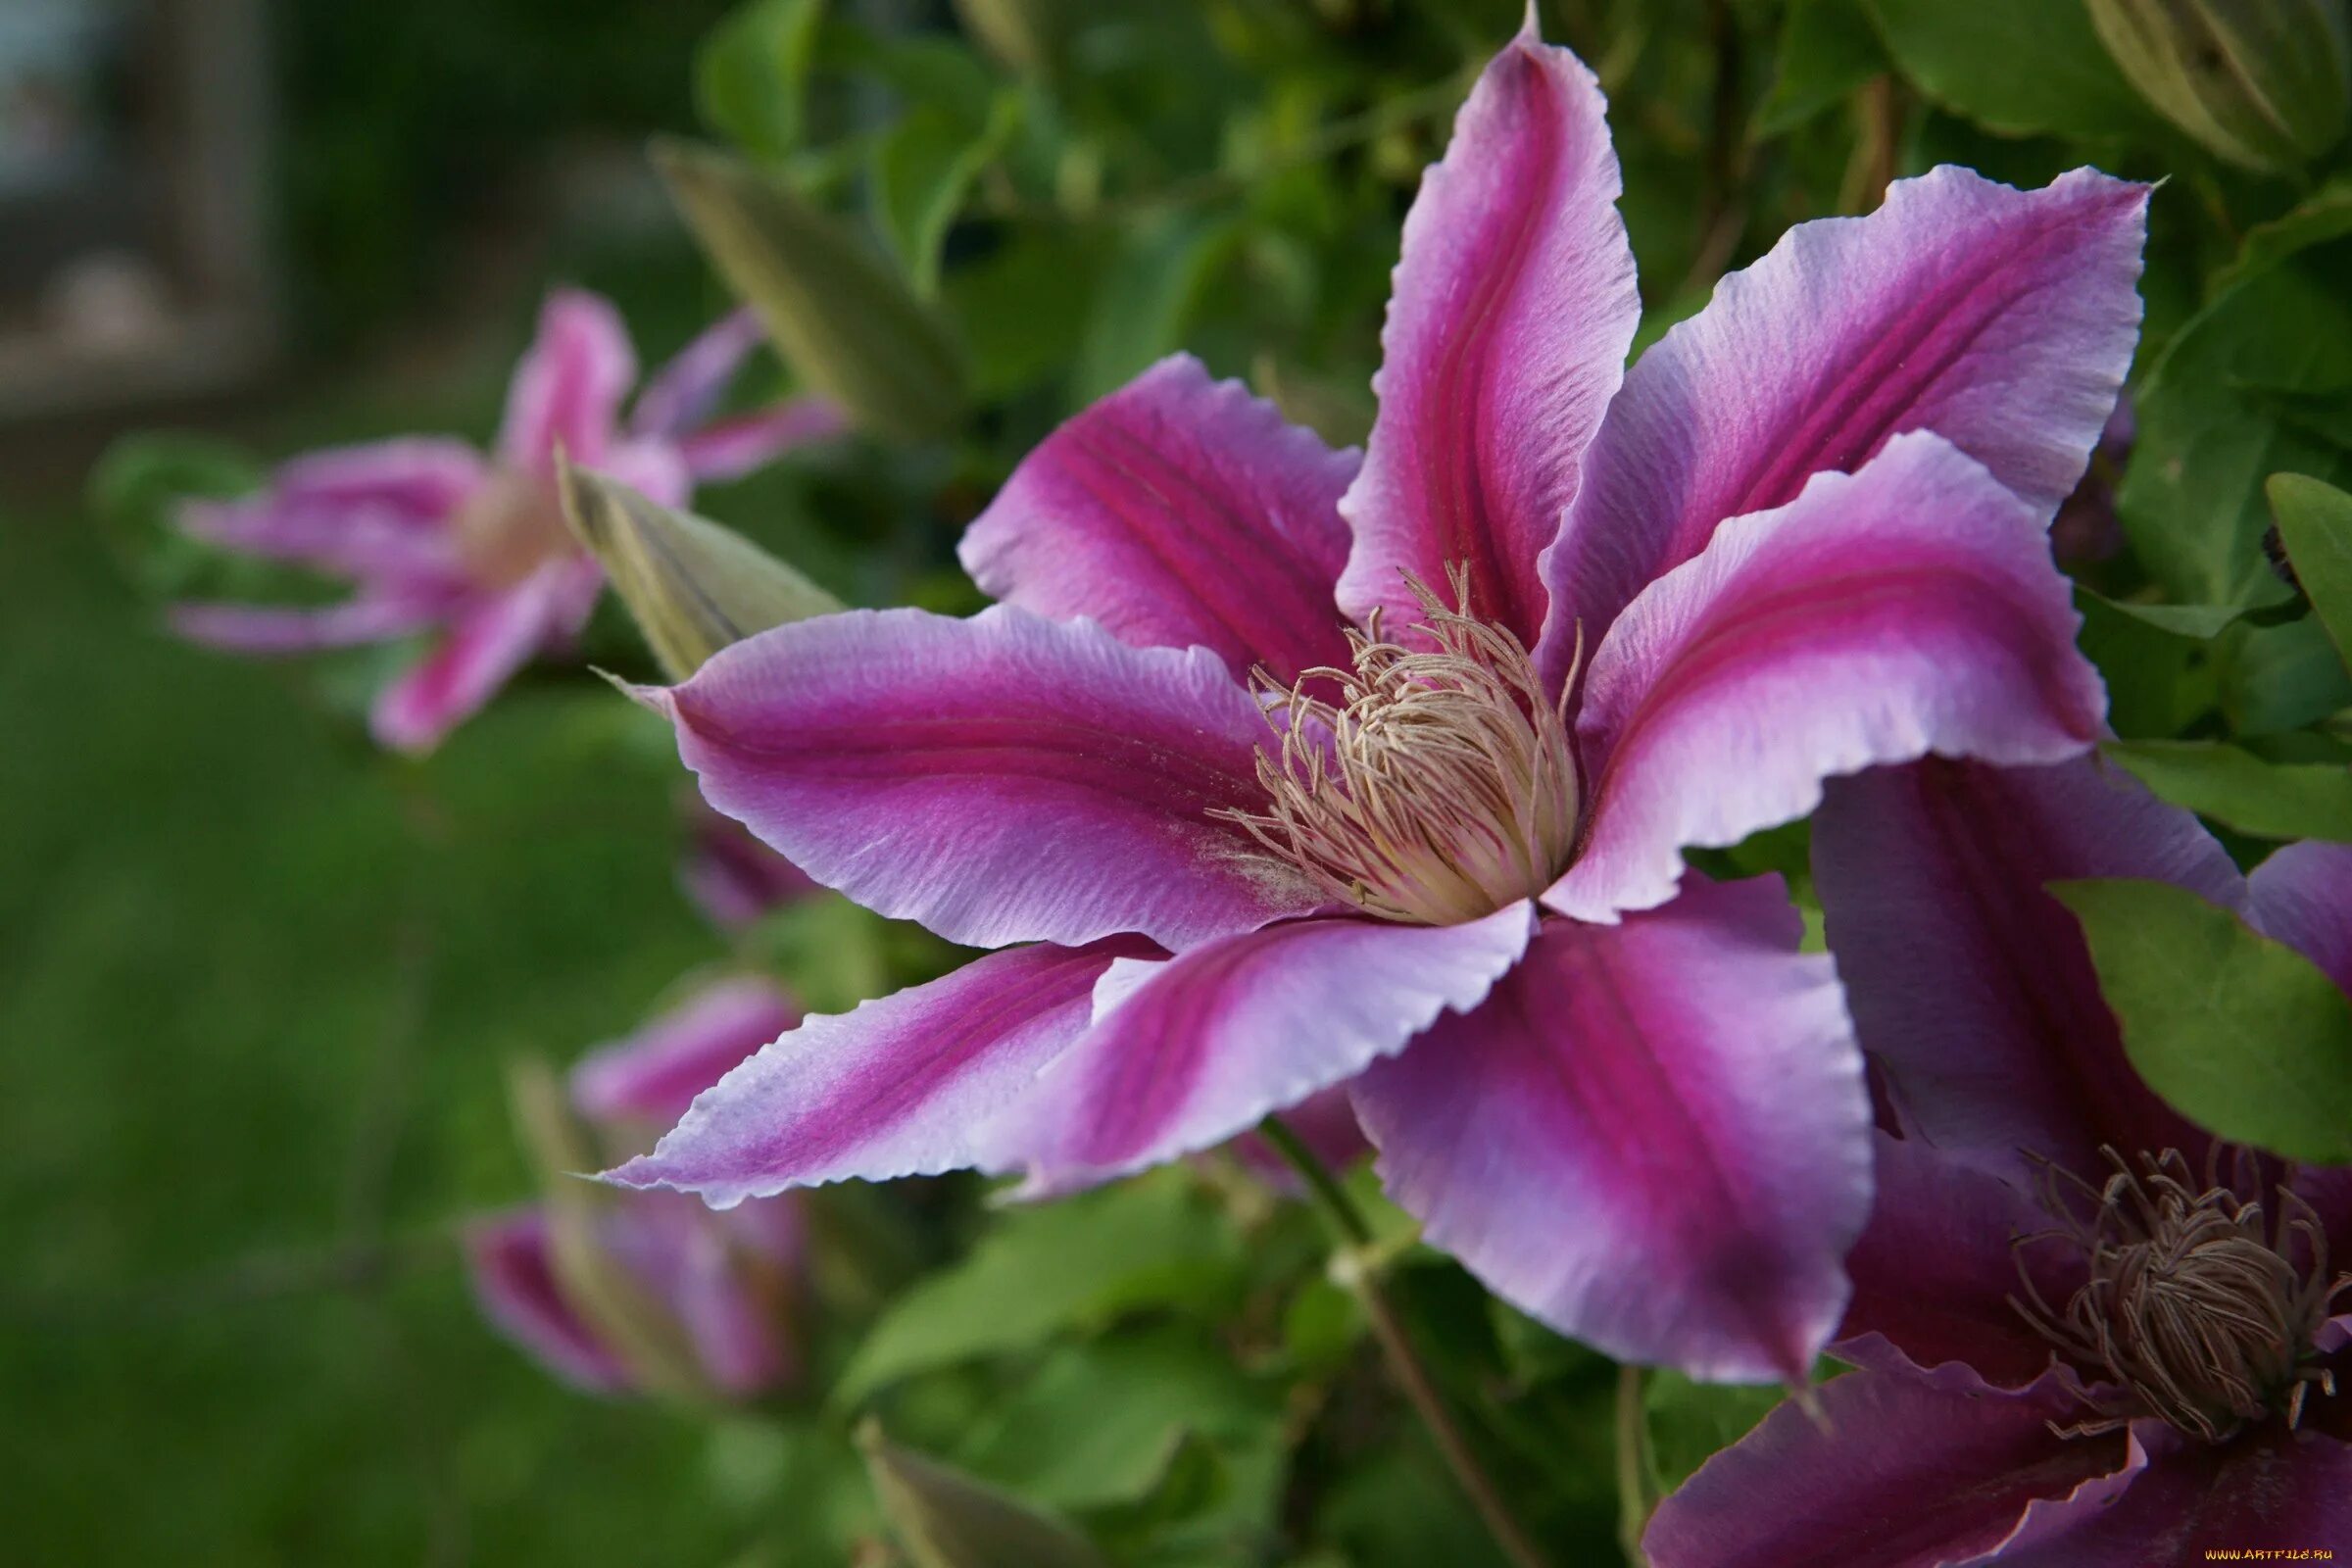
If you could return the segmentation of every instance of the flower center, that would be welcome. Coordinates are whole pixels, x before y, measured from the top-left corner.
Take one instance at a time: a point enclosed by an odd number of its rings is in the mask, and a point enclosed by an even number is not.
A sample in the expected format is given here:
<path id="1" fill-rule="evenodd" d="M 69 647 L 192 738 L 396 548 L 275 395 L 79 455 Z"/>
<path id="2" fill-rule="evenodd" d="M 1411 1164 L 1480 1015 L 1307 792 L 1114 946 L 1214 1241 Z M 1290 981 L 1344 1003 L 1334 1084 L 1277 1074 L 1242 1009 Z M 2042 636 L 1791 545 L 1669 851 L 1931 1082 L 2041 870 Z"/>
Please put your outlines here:
<path id="1" fill-rule="evenodd" d="M 2156 1416 L 2188 1436 L 2213 1444 L 2277 1412 L 2294 1426 L 2311 1388 L 2333 1394 L 2332 1373 L 2311 1363 L 2315 1338 L 2351 1276 L 2329 1284 L 2324 1233 L 2309 1204 L 2281 1187 L 2278 1222 L 2266 1227 L 2262 1206 L 2213 1178 L 2198 1188 L 2179 1151 L 2141 1156 L 2139 1171 L 2109 1148 L 2115 1173 L 2098 1189 L 2050 1167 L 2045 1200 L 2060 1228 L 2020 1241 L 2026 1298 L 2012 1303 L 2046 1339 L 2087 1370 L 2113 1382 L 2122 1395 L 2094 1404 L 2099 1418 L 2065 1430 L 2070 1437 L 2113 1430 L 2142 1416 Z M 2087 1265 L 2088 1277 L 2060 1309 L 2051 1310 L 2024 1271 L 2022 1248 L 2046 1239 L 2072 1244 Z M 2092 1206 L 2087 1219 L 2060 1187 L 2072 1183 Z"/>
<path id="2" fill-rule="evenodd" d="M 1528 651 L 1513 634 L 1470 615 L 1467 571 L 1450 572 L 1458 609 L 1448 609 L 1419 581 L 1410 584 L 1422 606 L 1427 647 L 1386 640 L 1377 612 L 1364 629 L 1348 631 L 1353 668 L 1310 668 L 1288 689 L 1257 672 L 1279 748 L 1257 753 L 1257 773 L 1270 799 L 1265 812 L 1218 811 L 1334 894 L 1384 919 L 1444 925 L 1474 919 L 1545 889 L 1567 865 L 1575 848 L 1580 792 L 1564 696 L 1548 702 Z"/>
<path id="3" fill-rule="evenodd" d="M 484 588 L 498 589 L 516 585 L 543 564 L 574 549 L 554 486 L 534 475 L 503 469 L 496 472 L 458 508 L 451 520 L 457 551 L 466 575 Z"/>

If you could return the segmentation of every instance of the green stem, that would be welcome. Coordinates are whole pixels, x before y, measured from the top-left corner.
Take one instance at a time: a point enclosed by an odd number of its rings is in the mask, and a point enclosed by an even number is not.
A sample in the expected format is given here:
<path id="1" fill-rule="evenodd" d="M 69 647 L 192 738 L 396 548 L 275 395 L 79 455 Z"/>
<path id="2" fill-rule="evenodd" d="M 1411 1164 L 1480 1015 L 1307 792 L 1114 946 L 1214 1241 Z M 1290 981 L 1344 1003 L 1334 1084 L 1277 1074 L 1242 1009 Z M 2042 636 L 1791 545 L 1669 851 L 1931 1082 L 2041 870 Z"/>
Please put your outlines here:
<path id="1" fill-rule="evenodd" d="M 1504 1556 L 1517 1568 L 1549 1568 L 1547 1561 L 1508 1506 L 1454 1419 L 1381 1283 L 1374 1234 L 1364 1215 L 1322 1161 L 1278 1116 L 1268 1116 L 1260 1125 L 1259 1134 L 1295 1169 L 1342 1241 L 1335 1257 L 1335 1274 L 1356 1294 L 1395 1382 L 1421 1421 L 1458 1484 Z"/>
<path id="2" fill-rule="evenodd" d="M 1620 1507 L 1620 1544 L 1629 1564 L 1641 1568 L 1646 1563 L 1641 1544 L 1655 1503 L 1653 1472 L 1641 1368 L 1630 1365 L 1621 1366 L 1615 1403 L 1616 1474 Z"/>

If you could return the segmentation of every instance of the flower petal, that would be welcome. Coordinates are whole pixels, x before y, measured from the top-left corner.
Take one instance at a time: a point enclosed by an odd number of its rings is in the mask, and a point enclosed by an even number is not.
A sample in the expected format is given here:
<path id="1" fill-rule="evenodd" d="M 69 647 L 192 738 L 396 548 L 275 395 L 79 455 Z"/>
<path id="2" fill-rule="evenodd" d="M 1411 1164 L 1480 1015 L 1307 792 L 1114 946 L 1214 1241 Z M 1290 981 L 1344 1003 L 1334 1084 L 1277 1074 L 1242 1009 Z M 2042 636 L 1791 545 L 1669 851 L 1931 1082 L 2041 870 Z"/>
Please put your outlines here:
<path id="1" fill-rule="evenodd" d="M 463 581 L 464 564 L 454 537 L 440 526 L 447 513 L 426 523 L 393 504 L 371 496 L 297 500 L 274 490 L 241 502 L 190 502 L 180 507 L 174 518 L 183 533 L 220 549 L 299 565 L 351 580 L 416 587 L 452 587 Z M 452 514 L 466 498 L 451 503 Z"/>
<path id="2" fill-rule="evenodd" d="M 1375 387 L 1380 407 L 1363 468 L 1342 507 L 1356 533 L 1339 600 L 1359 620 L 1383 605 L 1407 624 L 1421 613 L 1402 577 L 1409 572 L 1443 594 L 1450 564 L 1468 564 L 1476 608 L 1535 647 L 1550 602 L 1537 568 L 1583 475 L 1587 450 L 1623 376 L 1623 363 L 1641 313 L 1632 256 L 1615 203 L 1622 185 L 1596 79 L 1568 50 L 1544 45 L 1535 31 L 1531 25 L 1487 68 L 1459 115 L 1446 158 L 1429 169 L 1405 224 Z"/>
<path id="3" fill-rule="evenodd" d="M 1132 938 L 1076 950 L 1041 945 L 983 956 L 942 979 L 864 1004 L 846 1015 L 812 1015 L 707 1091 L 650 1155 L 631 1160 L 608 1177 L 620 1185 L 695 1191 L 715 1208 L 821 1182 L 937 1173 L 977 1162 L 980 1128 L 1030 1088 L 1039 1070 L 1087 1027 L 1094 984 L 1114 959 L 1154 951 Z"/>
<path id="4" fill-rule="evenodd" d="M 701 427 L 678 439 L 675 446 L 692 479 L 703 484 L 733 481 L 759 469 L 785 453 L 842 436 L 850 427 L 841 407 L 820 397 L 794 398 Z"/>
<path id="5" fill-rule="evenodd" d="M 183 603 L 171 606 L 167 617 L 175 634 L 208 646 L 251 655 L 283 656 L 390 640 L 422 629 L 438 620 L 442 607 L 427 597 L 361 597 L 323 608 L 284 608 L 213 603 Z"/>
<path id="6" fill-rule="evenodd" d="M 466 1229 L 465 1244 L 470 1276 L 482 1311 L 507 1337 L 567 1382 L 594 1392 L 615 1392 L 631 1387 L 634 1378 L 570 1306 L 556 1281 L 545 1215 L 536 1210 L 521 1210 L 477 1222 Z"/>
<path id="7" fill-rule="evenodd" d="M 1589 472 L 1544 575 L 1562 608 L 1547 656 L 1555 667 L 1568 653 L 1561 632 L 1573 612 L 1595 641 L 1650 579 L 1698 554 L 1723 519 L 1788 505 L 1817 472 L 1857 470 L 1897 432 L 1932 428 L 1979 460 L 2045 523 L 2079 479 L 2114 405 L 2136 339 L 2141 305 L 2135 292 L 2149 188 L 2080 169 L 2037 191 L 2020 191 L 1946 166 L 1892 185 L 1877 214 L 1798 224 L 1760 262 L 1724 279 L 1707 309 L 1669 331 L 1631 370 L 1589 456 Z"/>
<path id="8" fill-rule="evenodd" d="M 682 1116 L 696 1097 L 799 1021 L 799 1011 L 777 986 L 758 977 L 738 976 L 706 987 L 627 1038 L 598 1049 L 573 1067 L 569 1083 L 573 1102 L 583 1114 L 602 1121 L 637 1120 L 668 1126 Z"/>
<path id="9" fill-rule="evenodd" d="M 1129 958 L 1114 964 L 1097 989 L 1094 1025 L 1043 1077 L 1035 1093 L 989 1135 L 995 1163 L 1029 1167 L 1028 1195 L 1065 1191 L 1216 1145 L 1398 1051 L 1444 1012 L 1472 1009 L 1525 951 L 1533 925 L 1533 906 L 1524 902 L 1465 924 L 1438 928 L 1348 918 L 1298 921 L 1219 939 L 1158 963 Z"/>
<path id="10" fill-rule="evenodd" d="M 1608 928 L 1547 918 L 1522 961 L 1474 1013 L 1442 1020 L 1400 1057 L 1375 1065 L 1352 1089 L 1390 1196 L 1424 1222 L 1427 1236 L 1522 1309 L 1620 1359 L 1670 1363 L 1704 1379 L 1803 1379 L 1846 1304 L 1840 1259 L 1863 1227 L 1870 1201 L 1869 1111 L 1861 1065 L 1828 957 L 1797 954 L 1802 924 L 1778 877 L 1721 885 L 1693 876 L 1674 904 Z"/>
<path id="11" fill-rule="evenodd" d="M 535 339 L 515 369 L 498 441 L 501 463 L 518 472 L 553 474 L 555 454 L 560 447 L 574 464 L 600 466 L 614 436 L 620 406 L 638 374 L 635 353 L 620 316 L 607 300 L 584 291 L 566 290 L 553 294 L 542 309 Z"/>
<path id="12" fill-rule="evenodd" d="M 273 472 L 268 493 L 289 509 L 349 509 L 358 503 L 415 525 L 435 526 L 486 480 L 489 474 L 483 457 L 467 444 L 452 438 L 411 436 L 322 450 L 290 460 Z"/>
<path id="13" fill-rule="evenodd" d="M 371 714 L 371 728 L 379 744 L 408 753 L 429 750 L 459 723 L 478 710 L 553 637 L 564 630 L 564 613 L 575 595 L 576 563 L 560 562 L 544 566 L 511 590 L 479 599 L 459 614 L 440 643 L 377 696 Z"/>
<path id="14" fill-rule="evenodd" d="M 1938 760 L 1833 781 L 1814 823 L 1813 856 L 1818 891 L 1863 1046 L 1880 1061 L 1894 1112 L 1906 1130 L 1950 1150 L 1970 1151 L 2032 1181 L 2028 1154 L 2053 1159 L 2094 1180 L 2103 1172 L 2102 1145 L 2132 1152 L 2179 1147 L 2198 1161 L 2207 1139 L 2151 1093 L 2128 1061 L 2076 919 L 2042 889 L 2054 879 L 2132 876 L 2176 882 L 2228 908 L 2243 901 L 2241 881 L 2225 851 L 2189 812 L 2158 801 L 2132 777 L 2087 759 L 2047 767 L 2007 769 Z"/>
<path id="15" fill-rule="evenodd" d="M 2221 1446 L 2182 1443 L 2166 1430 L 2145 1423 L 2133 1432 L 2135 1448 L 2145 1446 L 2146 1461 L 2119 1496 L 2090 1490 L 2085 1495 L 2034 1504 L 2015 1539 L 1973 1562 L 2006 1568 L 2132 1568 L 2221 1560 L 2220 1551 L 2252 1561 L 2264 1550 L 2277 1554 L 2314 1551 L 2352 1539 L 2352 1445 L 2316 1431 L 2288 1432 L 2273 1428 Z"/>
<path id="16" fill-rule="evenodd" d="M 1938 436 L 1901 435 L 1857 475 L 1821 473 L 1790 506 L 1727 523 L 1701 555 L 1650 585 L 1618 620 L 1594 657 L 1577 727 L 1592 811 L 1579 858 L 1544 897 L 1549 906 L 1588 920 L 1656 905 L 1674 895 L 1685 846 L 1726 846 L 1812 810 L 1826 777 L 1936 753 L 2012 763 L 2053 762 L 2085 752 L 2103 727 L 2105 689 L 2074 645 L 2080 620 L 2034 511 Z"/>
<path id="17" fill-rule="evenodd" d="M 2352 845 L 2312 841 L 2288 845 L 2273 853 L 2248 878 L 2253 922 L 2265 933 L 2298 950 L 2348 994 L 2352 994 Z"/>
<path id="18" fill-rule="evenodd" d="M 2054 1437 L 2045 1424 L 2068 1413 L 2065 1396 L 2048 1385 L 2029 1396 L 1971 1396 L 1900 1375 L 1862 1371 L 1834 1379 L 1819 1390 L 1820 1421 L 1787 1400 L 1737 1445 L 1714 1455 L 1657 1510 L 1642 1543 L 1650 1568 L 1938 1568 L 1970 1560 L 2006 1538 L 2030 1504 L 2100 1483 L 2130 1463 L 2122 1436 L 2068 1441 Z"/>
<path id="19" fill-rule="evenodd" d="M 1335 453 L 1236 382 L 1211 380 L 1198 360 L 1177 355 L 1067 420 L 1024 461 L 961 541 L 960 559 L 985 592 L 1049 618 L 1090 616 L 1132 645 L 1211 648 L 1240 679 L 1260 662 L 1286 683 L 1307 666 L 1348 663 L 1348 651 L 1333 592 L 1349 544 L 1337 505 L 1358 467 L 1354 452 Z"/>
<path id="20" fill-rule="evenodd" d="M 890 916 L 916 919 L 952 940 L 983 948 L 1035 939 L 1076 945 L 1118 932 L 1141 932 L 1173 949 L 1319 906 L 1322 895 L 1209 811 L 1263 807 L 1253 749 L 1268 734 L 1256 704 L 1209 652 L 1129 648 L 1091 622 L 1054 622 L 1002 605 L 966 621 L 912 611 L 852 612 L 775 628 L 721 651 L 681 686 L 647 696 L 675 722 L 681 755 L 711 803 L 818 880 Z"/>
<path id="21" fill-rule="evenodd" d="M 745 362 L 762 343 L 765 334 L 755 309 L 747 306 L 726 314 L 699 334 L 650 377 L 634 402 L 627 427 L 633 436 L 677 440 L 710 419 Z"/>

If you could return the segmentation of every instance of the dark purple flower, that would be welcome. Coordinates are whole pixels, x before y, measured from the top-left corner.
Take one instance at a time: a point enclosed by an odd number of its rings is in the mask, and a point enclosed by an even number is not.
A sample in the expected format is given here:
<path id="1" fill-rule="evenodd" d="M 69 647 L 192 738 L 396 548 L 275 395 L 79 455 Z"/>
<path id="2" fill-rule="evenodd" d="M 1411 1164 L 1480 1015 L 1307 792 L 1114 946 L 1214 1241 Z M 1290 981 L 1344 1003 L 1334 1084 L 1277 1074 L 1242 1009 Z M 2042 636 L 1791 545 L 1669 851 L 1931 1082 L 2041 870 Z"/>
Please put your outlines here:
<path id="1" fill-rule="evenodd" d="M 704 334 L 645 387 L 625 423 L 620 409 L 637 378 L 636 355 L 615 310 L 598 295 L 562 291 L 547 301 L 534 343 L 516 368 L 495 452 L 486 457 L 459 440 L 414 437 L 321 452 L 283 465 L 262 495 L 234 502 L 189 504 L 179 517 L 185 531 L 227 549 L 302 566 L 352 581 L 353 596 L 323 610 L 192 602 L 173 607 L 171 623 L 185 636 L 215 646 L 260 655 L 298 654 L 434 632 L 434 647 L 377 697 L 371 723 L 380 744 L 409 752 L 429 749 L 540 652 L 568 643 L 588 620 L 603 575 L 564 526 L 553 484 L 558 454 L 607 473 L 668 505 L 685 505 L 698 482 L 738 476 L 782 451 L 839 432 L 843 420 L 830 404 L 802 399 L 713 423 L 710 415 L 760 334 L 748 311 L 728 317 Z"/>
<path id="2" fill-rule="evenodd" d="M 2190 814 L 2155 801 L 2129 778 L 2084 761 L 2013 772 L 1940 761 L 1836 782 L 1816 821 L 1816 870 L 1840 971 L 1883 1092 L 1874 1217 L 1849 1261 L 1855 1292 L 1836 1353 L 1860 1367 L 1821 1388 L 1819 1422 L 1789 1404 L 1705 1466 L 1661 1508 L 1644 1542 L 1653 1568 L 2144 1568 L 2208 1561 L 2208 1549 L 2343 1549 L 2352 1543 L 2352 1337 L 2343 1270 L 2352 1266 L 2352 1168 L 2292 1168 L 2216 1141 L 2156 1098 L 2130 1066 L 2074 919 L 2042 889 L 2050 880 L 2114 876 L 2164 879 L 2195 891 L 2302 952 L 2352 992 L 2352 846 L 2303 844 L 2280 850 L 2246 879 Z"/>

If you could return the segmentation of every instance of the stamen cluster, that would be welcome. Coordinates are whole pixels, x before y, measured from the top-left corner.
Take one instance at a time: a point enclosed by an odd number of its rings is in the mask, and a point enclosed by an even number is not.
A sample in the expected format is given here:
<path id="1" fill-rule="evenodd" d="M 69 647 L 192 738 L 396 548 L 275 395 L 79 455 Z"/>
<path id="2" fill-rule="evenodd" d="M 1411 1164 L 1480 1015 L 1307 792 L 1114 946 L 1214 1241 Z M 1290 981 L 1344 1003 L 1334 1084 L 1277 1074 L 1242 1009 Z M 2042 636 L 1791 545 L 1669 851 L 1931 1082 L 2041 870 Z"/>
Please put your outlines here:
<path id="1" fill-rule="evenodd" d="M 1528 651 L 1512 633 L 1471 615 L 1467 570 L 1449 573 L 1457 608 L 1449 609 L 1419 581 L 1410 584 L 1424 611 L 1419 643 L 1385 638 L 1377 613 L 1363 631 L 1349 630 L 1352 669 L 1309 668 L 1288 689 L 1257 672 L 1279 750 L 1258 752 L 1257 772 L 1271 802 L 1265 812 L 1220 811 L 1337 896 L 1384 919 L 1442 925 L 1475 919 L 1549 886 L 1574 855 L 1580 791 L 1565 704 L 1573 673 L 1557 701 L 1547 701 Z"/>
<path id="2" fill-rule="evenodd" d="M 2114 1430 L 2141 1416 L 2156 1416 L 2187 1435 L 2214 1444 L 2276 1412 L 2295 1425 L 2311 1388 L 2333 1394 L 2332 1373 L 2309 1364 L 2316 1335 L 2352 1277 L 2329 1282 L 2324 1231 L 2307 1202 L 2281 1187 L 2278 1223 L 2266 1227 L 2262 1203 L 2246 1200 L 2212 1172 L 2200 1188 L 2179 1151 L 2140 1156 L 2140 1171 L 2108 1148 L 2115 1173 L 2098 1188 L 2049 1166 L 2046 1201 L 2062 1228 L 2023 1240 L 2021 1247 L 2057 1238 L 2079 1247 L 2089 1276 L 2059 1310 L 2050 1308 L 2020 1262 L 2028 1299 L 2012 1303 L 2065 1354 L 2116 1384 L 2123 1394 L 2096 1418 L 2066 1429 L 2070 1437 Z M 2087 1218 L 2068 1200 L 2061 1183 L 2070 1184 L 2092 1205 Z"/>

